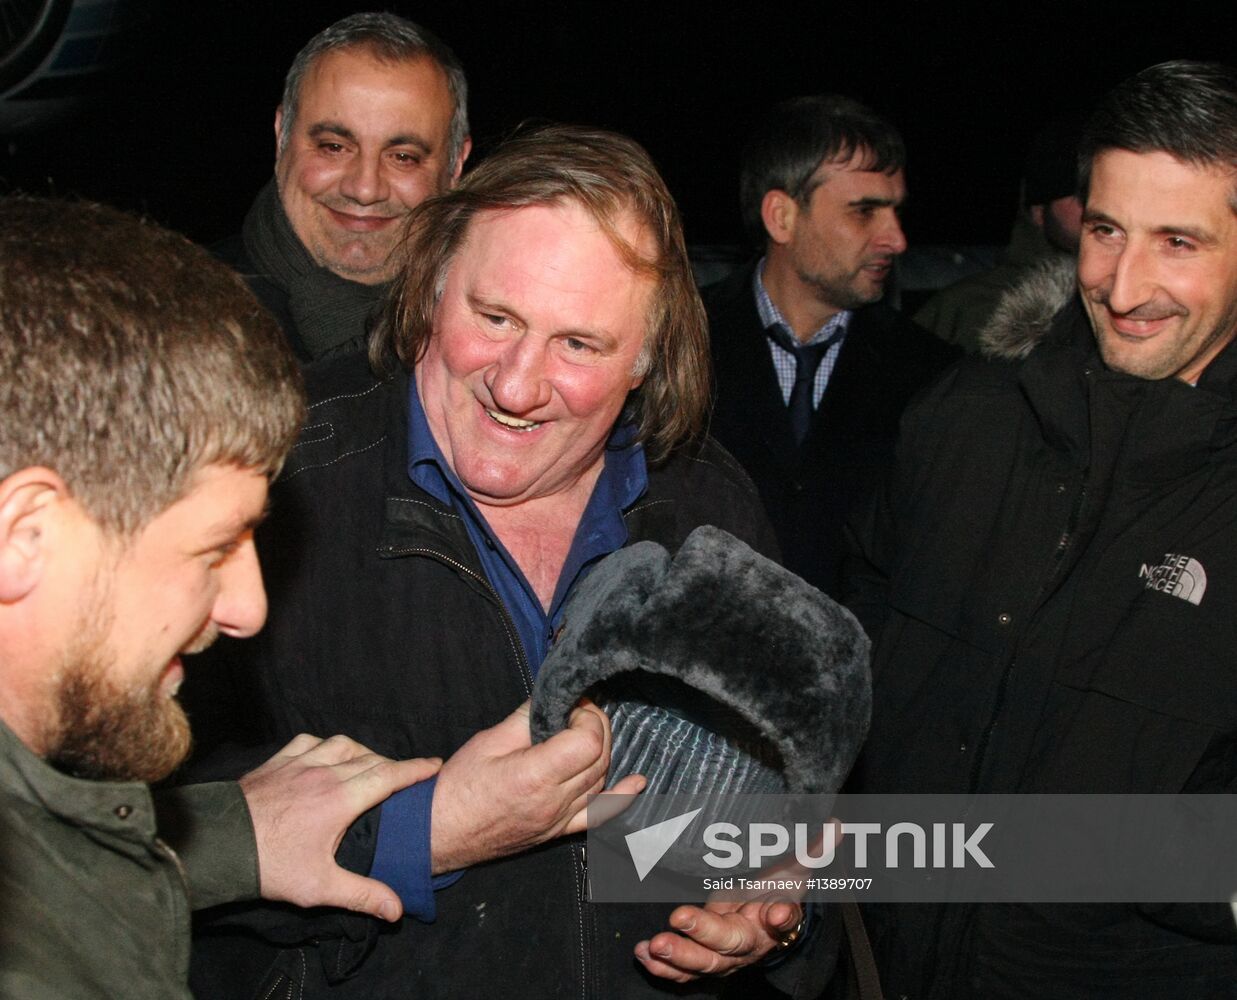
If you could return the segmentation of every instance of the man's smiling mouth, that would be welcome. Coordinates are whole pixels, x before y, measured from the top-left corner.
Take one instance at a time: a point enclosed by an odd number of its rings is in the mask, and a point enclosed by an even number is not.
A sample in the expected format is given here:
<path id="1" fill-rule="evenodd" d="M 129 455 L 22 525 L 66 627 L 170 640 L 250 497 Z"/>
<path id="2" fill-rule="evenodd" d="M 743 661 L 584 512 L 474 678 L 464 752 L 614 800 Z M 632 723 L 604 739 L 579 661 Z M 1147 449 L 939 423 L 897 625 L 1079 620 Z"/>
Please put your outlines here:
<path id="1" fill-rule="evenodd" d="M 525 420 L 517 417 L 499 413 L 490 409 L 486 408 L 487 415 L 496 422 L 509 429 L 520 431 L 531 431 L 541 426 L 541 422 Z"/>

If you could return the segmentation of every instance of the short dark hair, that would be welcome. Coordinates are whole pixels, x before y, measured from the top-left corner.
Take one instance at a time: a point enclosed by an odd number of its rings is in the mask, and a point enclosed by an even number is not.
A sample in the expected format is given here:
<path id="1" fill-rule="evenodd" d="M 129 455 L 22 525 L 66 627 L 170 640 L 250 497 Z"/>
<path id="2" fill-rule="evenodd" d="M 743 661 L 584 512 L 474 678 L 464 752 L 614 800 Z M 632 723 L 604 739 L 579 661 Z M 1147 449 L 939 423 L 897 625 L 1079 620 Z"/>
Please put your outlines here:
<path id="1" fill-rule="evenodd" d="M 1137 153 L 1163 152 L 1196 167 L 1217 166 L 1237 171 L 1237 71 L 1218 63 L 1178 60 L 1155 65 L 1122 82 L 1101 100 L 1084 131 L 1079 149 L 1080 191 L 1085 202 L 1094 158 L 1109 149 L 1119 149 Z M 1232 203 L 1237 212 L 1237 190 Z"/>
<path id="2" fill-rule="evenodd" d="M 821 163 L 843 160 L 864 153 L 863 169 L 890 174 L 904 167 L 906 158 L 904 142 L 894 127 L 864 105 L 852 99 L 834 94 L 797 97 L 777 104 L 761 120 L 744 148 L 741 165 L 740 204 L 744 226 L 754 241 L 763 246 L 767 238 L 761 218 L 761 204 L 768 190 L 781 190 L 805 205 L 817 185 L 811 182 Z"/>
<path id="3" fill-rule="evenodd" d="M 194 474 L 209 463 L 233 464 L 275 476 L 293 442 L 305 410 L 299 369 L 279 327 L 234 272 L 183 237 L 105 206 L 16 196 L 0 199 L 0 411 L 6 416 L 0 436 L 0 479 L 27 467 L 46 466 L 61 475 L 74 497 L 107 531 L 132 534 L 190 490 Z"/>
<path id="4" fill-rule="evenodd" d="M 433 333 L 433 316 L 452 259 L 463 244 L 472 219 L 483 212 L 565 202 L 581 205 L 605 232 L 624 261 L 634 272 L 652 277 L 656 284 L 641 362 L 644 381 L 631 395 L 628 412 L 653 463 L 701 431 L 709 405 L 710 369 L 706 319 L 692 275 L 677 207 L 648 154 L 633 140 L 612 132 L 565 125 L 549 125 L 523 132 L 502 144 L 466 175 L 455 189 L 423 202 L 413 210 L 400 249 L 400 265 L 385 318 L 371 340 L 370 359 L 378 371 L 388 367 L 392 351 L 409 371 L 422 355 Z M 619 216 L 630 212 L 651 238 L 655 248 L 651 258 L 618 234 Z"/>
<path id="5" fill-rule="evenodd" d="M 283 152 L 291 135 L 299 104 L 300 90 L 304 77 L 315 60 L 327 52 L 349 48 L 363 48 L 384 62 L 406 62 L 429 57 L 443 69 L 454 105 L 449 130 L 446 163 L 454 168 L 469 134 L 467 80 L 462 66 L 452 50 L 433 33 L 409 20 L 391 13 L 368 12 L 350 15 L 332 24 L 313 37 L 297 54 L 286 76 L 281 105 L 283 111 L 279 140 L 279 153 Z"/>

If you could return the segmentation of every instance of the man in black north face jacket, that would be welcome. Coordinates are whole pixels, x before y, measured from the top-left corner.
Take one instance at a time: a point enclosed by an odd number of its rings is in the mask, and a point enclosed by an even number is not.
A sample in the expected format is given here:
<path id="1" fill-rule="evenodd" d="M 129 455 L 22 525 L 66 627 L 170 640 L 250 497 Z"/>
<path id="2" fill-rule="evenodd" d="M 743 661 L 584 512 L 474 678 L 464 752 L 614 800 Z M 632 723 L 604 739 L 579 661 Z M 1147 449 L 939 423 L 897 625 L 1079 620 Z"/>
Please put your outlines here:
<path id="1" fill-rule="evenodd" d="M 1237 790 L 1237 355 L 1237 212 L 1237 75 L 1223 67 L 1180 62 L 1150 68 L 1118 87 L 1100 106 L 1082 141 L 1084 227 L 1077 276 L 1042 274 L 1007 300 L 987 334 L 988 356 L 958 368 L 907 413 L 896 471 L 882 502 L 851 527 L 859 556 L 849 598 L 875 640 L 873 729 L 853 782 L 861 792 L 1222 793 Z M 911 997 L 1229 997 L 1237 980 L 1237 935 L 1227 906 L 1020 905 L 872 906 L 867 912 L 888 995 Z"/>

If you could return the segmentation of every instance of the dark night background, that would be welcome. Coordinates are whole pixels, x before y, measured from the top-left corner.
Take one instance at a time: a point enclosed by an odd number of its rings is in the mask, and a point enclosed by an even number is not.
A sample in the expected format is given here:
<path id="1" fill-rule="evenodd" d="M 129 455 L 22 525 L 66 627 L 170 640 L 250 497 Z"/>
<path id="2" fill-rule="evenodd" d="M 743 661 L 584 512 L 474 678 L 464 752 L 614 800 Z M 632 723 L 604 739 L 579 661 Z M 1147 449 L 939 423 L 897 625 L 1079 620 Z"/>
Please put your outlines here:
<path id="1" fill-rule="evenodd" d="M 424 1 L 373 5 L 407 15 L 438 33 L 457 51 L 470 77 L 475 156 L 524 119 L 554 119 L 609 126 L 634 136 L 651 150 L 681 204 L 691 242 L 737 241 L 737 158 L 748 124 L 769 101 L 801 93 L 840 91 L 867 101 L 901 127 L 909 147 L 907 230 L 912 243 L 1004 243 L 1016 202 L 1019 167 L 1028 134 L 1051 116 L 1092 99 L 1119 79 L 1153 62 L 1179 57 L 1232 60 L 1237 3 L 959 5 L 934 2 L 678 4 L 557 2 L 492 4 Z M 94 84 L 95 104 L 55 129 L 0 138 L 0 189 L 79 194 L 142 211 L 203 241 L 236 231 L 252 196 L 270 172 L 273 155 L 272 117 L 287 66 L 307 37 L 342 15 L 369 7 L 360 2 L 151 2 L 124 38 L 125 60 Z"/>

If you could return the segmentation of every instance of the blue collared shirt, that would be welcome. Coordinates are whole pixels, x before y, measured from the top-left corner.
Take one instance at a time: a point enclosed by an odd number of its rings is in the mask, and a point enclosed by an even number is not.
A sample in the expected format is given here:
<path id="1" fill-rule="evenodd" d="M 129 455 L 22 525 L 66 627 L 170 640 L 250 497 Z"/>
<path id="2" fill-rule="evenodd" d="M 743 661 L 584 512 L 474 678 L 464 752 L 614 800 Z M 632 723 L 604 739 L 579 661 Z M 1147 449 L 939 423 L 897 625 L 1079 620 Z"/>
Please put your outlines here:
<path id="1" fill-rule="evenodd" d="M 414 382 L 409 380 L 408 475 L 416 485 L 461 516 L 478 555 L 485 576 L 495 588 L 515 627 L 533 676 L 547 654 L 567 597 L 576 582 L 601 558 L 626 544 L 628 533 L 622 515 L 648 488 L 647 470 L 642 446 L 632 442 L 635 429 L 628 425 L 614 429 L 604 453 L 604 464 L 577 528 L 547 613 L 515 560 L 493 531 L 446 461 L 431 432 Z M 371 875 L 391 885 L 400 895 L 409 914 L 427 922 L 435 917 L 433 891 L 458 880 L 460 872 L 430 878 L 430 823 L 434 782 L 433 778 L 397 793 L 384 802 Z"/>
<path id="2" fill-rule="evenodd" d="M 853 313 L 843 309 L 829 318 L 807 341 L 808 345 L 824 342 L 837 333 L 841 333 L 834 345 L 826 351 L 817 370 L 813 387 L 813 408 L 817 408 L 823 396 L 835 365 Z M 763 281 L 765 258 L 761 258 L 755 269 L 753 280 L 753 291 L 759 316 L 764 329 L 779 325 L 793 341 L 795 334 L 768 293 Z M 795 356 L 770 337 L 766 337 L 784 402 L 788 406 L 795 379 L 796 367 Z"/>

